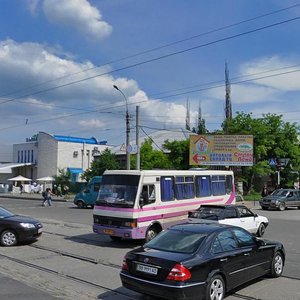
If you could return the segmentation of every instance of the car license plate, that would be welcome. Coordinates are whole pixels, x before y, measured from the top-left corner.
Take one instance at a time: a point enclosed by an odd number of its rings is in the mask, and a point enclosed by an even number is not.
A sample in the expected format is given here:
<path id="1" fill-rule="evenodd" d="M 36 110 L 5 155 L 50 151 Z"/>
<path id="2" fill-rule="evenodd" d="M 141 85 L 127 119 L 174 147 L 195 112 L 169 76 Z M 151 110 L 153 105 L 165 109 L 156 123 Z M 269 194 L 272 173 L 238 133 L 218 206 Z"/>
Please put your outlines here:
<path id="1" fill-rule="evenodd" d="M 158 269 L 153 267 L 142 265 L 138 264 L 137 267 L 137 271 L 138 271 L 154 275 L 157 275 Z"/>
<path id="2" fill-rule="evenodd" d="M 43 231 L 42 228 L 39 228 L 38 231 L 38 233 L 41 233 Z"/>
<path id="3" fill-rule="evenodd" d="M 114 234 L 114 231 L 110 229 L 104 229 L 103 231 L 105 234 L 112 235 Z"/>

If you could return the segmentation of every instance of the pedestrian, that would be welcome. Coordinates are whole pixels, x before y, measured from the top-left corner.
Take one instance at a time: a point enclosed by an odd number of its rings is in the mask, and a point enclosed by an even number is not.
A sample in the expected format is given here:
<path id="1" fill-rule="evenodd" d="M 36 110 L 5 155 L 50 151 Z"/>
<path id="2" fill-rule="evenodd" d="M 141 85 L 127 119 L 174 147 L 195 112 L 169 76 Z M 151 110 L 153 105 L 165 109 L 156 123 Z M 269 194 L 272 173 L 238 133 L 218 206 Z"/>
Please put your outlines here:
<path id="1" fill-rule="evenodd" d="M 268 195 L 269 195 L 269 193 L 268 189 L 266 185 L 265 184 L 261 193 L 261 196 L 264 197 Z"/>
<path id="2" fill-rule="evenodd" d="M 46 206 L 46 203 L 47 201 L 49 208 L 52 204 L 52 197 L 50 197 L 56 195 L 52 193 L 50 188 L 47 188 L 46 191 L 45 190 L 42 194 L 43 198 L 43 202 L 42 206 Z"/>
<path id="3" fill-rule="evenodd" d="M 60 185 L 58 185 L 57 188 L 57 197 L 60 197 L 58 196 L 62 197 L 62 190 Z"/>
<path id="4" fill-rule="evenodd" d="M 67 195 L 69 190 L 69 188 L 66 184 L 64 187 L 64 194 Z"/>
<path id="5" fill-rule="evenodd" d="M 20 184 L 20 193 L 23 193 L 23 188 L 24 188 L 22 184 Z"/>

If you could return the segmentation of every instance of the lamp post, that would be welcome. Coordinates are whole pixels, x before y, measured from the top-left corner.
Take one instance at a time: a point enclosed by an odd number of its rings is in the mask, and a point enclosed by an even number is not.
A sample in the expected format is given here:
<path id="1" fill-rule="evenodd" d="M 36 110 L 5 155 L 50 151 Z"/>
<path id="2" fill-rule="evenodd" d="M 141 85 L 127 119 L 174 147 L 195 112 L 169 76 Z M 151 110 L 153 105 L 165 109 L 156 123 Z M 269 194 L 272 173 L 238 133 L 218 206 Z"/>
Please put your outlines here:
<path id="1" fill-rule="evenodd" d="M 124 93 L 115 85 L 112 86 L 121 93 L 125 100 L 126 106 L 126 169 L 129 170 L 130 170 L 130 154 L 128 151 L 130 144 L 130 118 L 128 110 L 128 104 L 127 99 Z"/>

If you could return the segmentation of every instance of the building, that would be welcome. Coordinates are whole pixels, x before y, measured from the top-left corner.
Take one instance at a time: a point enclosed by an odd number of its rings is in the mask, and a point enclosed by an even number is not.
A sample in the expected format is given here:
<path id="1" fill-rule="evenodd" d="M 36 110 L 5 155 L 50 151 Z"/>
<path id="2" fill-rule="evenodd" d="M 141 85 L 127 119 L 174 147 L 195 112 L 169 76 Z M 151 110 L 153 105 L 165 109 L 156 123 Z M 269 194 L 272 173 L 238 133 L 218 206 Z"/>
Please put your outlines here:
<path id="1" fill-rule="evenodd" d="M 65 169 L 71 173 L 71 180 L 74 182 L 82 181 L 80 176 L 86 169 L 90 168 L 92 162 L 95 156 L 99 155 L 104 150 L 109 147 L 106 141 L 97 142 L 96 138 L 85 138 L 57 135 L 52 135 L 44 132 L 40 132 L 31 138 L 27 138 L 25 143 L 13 144 L 13 163 L 0 165 L 0 183 L 5 183 L 10 178 L 18 175 L 22 175 L 33 180 L 43 177 L 58 175 L 60 169 Z"/>

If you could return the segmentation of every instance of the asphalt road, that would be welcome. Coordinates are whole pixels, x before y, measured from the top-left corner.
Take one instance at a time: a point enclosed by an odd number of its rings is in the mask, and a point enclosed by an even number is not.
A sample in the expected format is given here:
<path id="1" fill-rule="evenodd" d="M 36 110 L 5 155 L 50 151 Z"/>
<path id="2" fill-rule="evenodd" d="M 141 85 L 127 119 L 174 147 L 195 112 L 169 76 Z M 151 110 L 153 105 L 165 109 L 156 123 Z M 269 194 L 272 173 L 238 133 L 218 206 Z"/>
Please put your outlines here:
<path id="1" fill-rule="evenodd" d="M 105 299 L 110 300 L 125 299 L 149 299 L 141 295 L 122 288 L 119 279 L 119 270 L 124 254 L 129 250 L 139 245 L 135 242 L 123 242 L 119 243 L 113 242 L 107 237 L 97 235 L 92 232 L 92 209 L 78 209 L 70 202 L 53 202 L 53 207 L 41 207 L 41 201 L 0 198 L 0 205 L 18 214 L 29 215 L 41 220 L 45 226 L 45 232 L 39 241 L 33 245 L 44 249 L 24 245 L 13 248 L 0 248 L 1 265 L 0 274 L 0 299 L 33 299 L 72 299 Z M 285 245 L 287 256 L 283 277 L 276 279 L 262 279 L 243 287 L 234 293 L 226 297 L 226 300 L 248 299 L 255 300 L 300 300 L 300 292 L 298 288 L 300 277 L 300 242 L 299 238 L 300 210 L 290 209 L 283 212 L 275 211 L 263 211 L 256 205 L 253 209 L 256 213 L 261 214 L 269 218 L 270 224 L 266 231 L 264 238 L 281 241 Z M 70 253 L 97 260 L 97 266 L 90 262 L 75 260 L 67 255 L 54 253 L 50 248 L 57 249 Z M 29 268 L 15 263 L 23 260 L 33 265 Z M 82 282 L 71 282 L 75 278 L 80 278 Z M 4 257 L 14 258 L 15 262 L 11 262 Z M 54 273 L 45 275 L 50 268 Z M 32 272 L 35 265 L 40 267 Z M 88 283 L 93 283 L 89 287 Z"/>

